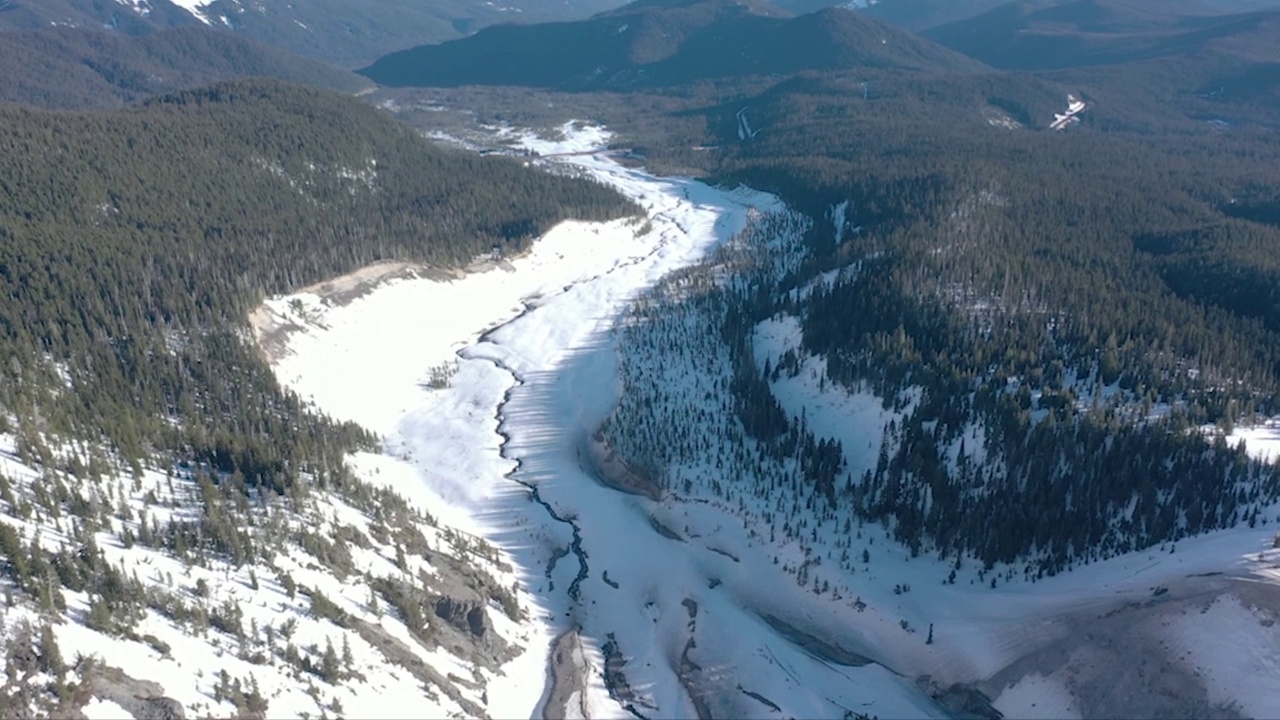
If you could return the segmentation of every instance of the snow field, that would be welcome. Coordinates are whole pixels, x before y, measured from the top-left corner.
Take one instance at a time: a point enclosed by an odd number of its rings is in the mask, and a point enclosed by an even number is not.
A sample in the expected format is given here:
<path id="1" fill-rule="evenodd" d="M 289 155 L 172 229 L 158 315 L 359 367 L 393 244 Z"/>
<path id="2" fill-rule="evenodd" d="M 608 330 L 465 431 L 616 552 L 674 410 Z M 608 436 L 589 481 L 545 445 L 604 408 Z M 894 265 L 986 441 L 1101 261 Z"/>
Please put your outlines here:
<path id="1" fill-rule="evenodd" d="M 987 677 L 1033 646 L 1050 640 L 1059 631 L 1040 622 L 1080 607 L 1107 605 L 1121 598 L 1141 598 L 1160 585 L 1194 574 L 1225 571 L 1242 574 L 1258 572 L 1252 553 L 1269 546 L 1275 530 L 1240 528 L 1205 535 L 1179 543 L 1174 555 L 1154 548 L 1081 568 L 1031 585 L 1016 580 L 993 590 L 974 580 L 974 562 L 964 562 L 955 585 L 939 585 L 949 571 L 947 564 L 925 555 L 917 558 L 882 536 L 860 580 L 846 580 L 872 606 L 893 605 L 914 628 L 933 621 L 936 640 L 924 657 L 902 659 L 936 675 Z M 797 318 L 782 315 L 758 324 L 754 338 L 758 364 L 768 359 L 776 366 L 778 357 L 789 350 L 801 354 L 800 371 L 771 383 L 776 397 L 791 416 L 803 414 L 816 435 L 841 440 L 849 464 L 848 477 L 855 482 L 862 470 L 874 467 L 877 450 L 888 422 L 903 416 L 884 410 L 880 398 L 867 394 L 851 394 L 828 380 L 823 384 L 825 365 L 821 358 L 806 357 L 800 346 L 800 328 Z M 1013 716 L 1036 715 L 1030 705 L 1019 705 L 1019 693 L 1049 693 L 1051 681 L 1026 679 L 1007 700 Z M 972 462 L 983 462 L 984 429 L 975 425 L 964 433 L 965 451 Z M 890 624 L 882 622 L 874 643 L 885 650 L 900 644 Z M 1067 704 L 1052 702 L 1047 713 L 1076 713 Z M 906 584 L 912 592 L 889 596 L 884 590 Z M 954 464 L 958 459 L 958 440 L 947 449 Z M 1212 636 L 1213 623 L 1203 622 L 1195 625 Z M 1202 648 L 1220 645 L 1209 636 Z M 923 648 L 915 647 L 908 656 L 919 656 Z M 864 536 L 882 532 L 870 529 Z"/>
<path id="2" fill-rule="evenodd" d="M 1000 695 L 992 704 L 1007 717 L 1018 718 L 1026 720 L 1074 720 L 1082 718 L 1069 692 L 1061 683 L 1037 674 L 1032 674 L 1025 677 Z"/>
<path id="3" fill-rule="evenodd" d="M 1280 418 L 1271 418 L 1261 423 L 1254 425 L 1237 425 L 1231 434 L 1227 435 L 1225 439 L 1231 446 L 1243 445 L 1247 453 L 1252 457 L 1263 461 L 1274 462 L 1280 459 Z"/>

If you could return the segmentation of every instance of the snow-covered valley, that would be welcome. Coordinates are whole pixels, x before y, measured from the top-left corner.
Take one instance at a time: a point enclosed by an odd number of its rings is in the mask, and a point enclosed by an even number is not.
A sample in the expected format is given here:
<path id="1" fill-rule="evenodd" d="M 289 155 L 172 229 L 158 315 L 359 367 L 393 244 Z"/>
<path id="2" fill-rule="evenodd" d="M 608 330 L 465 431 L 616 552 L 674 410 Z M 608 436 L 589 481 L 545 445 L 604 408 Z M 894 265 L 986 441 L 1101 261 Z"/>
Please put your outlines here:
<path id="1" fill-rule="evenodd" d="M 863 657 L 855 643 L 826 645 L 822 608 L 792 583 L 758 582 L 779 572 L 736 514 L 725 508 L 653 499 L 612 489 L 589 459 L 591 435 L 613 408 L 621 391 L 611 328 L 628 301 L 672 271 L 691 265 L 759 218 L 785 210 L 775 198 L 748 190 L 724 191 L 690 181 L 658 179 L 590 154 L 570 156 L 573 163 L 638 199 L 650 215 L 644 227 L 626 221 L 604 226 L 566 223 L 540 240 L 528 254 L 448 282 L 424 278 L 393 281 L 345 306 L 328 307 L 318 295 L 282 298 L 268 304 L 280 324 L 300 326 L 276 366 L 279 378 L 337 418 L 355 420 L 386 437 L 386 450 L 405 471 L 396 487 L 436 515 L 491 540 L 523 571 L 521 602 L 536 606 L 527 653 L 488 684 L 489 710 L 496 715 L 599 716 L 630 711 L 644 716 L 779 713 L 826 716 L 843 714 L 940 715 L 938 707 L 914 689 L 914 681 Z M 543 156 L 603 147 L 598 129 L 568 132 L 563 142 L 528 141 Z M 552 689 L 542 693 L 549 654 Z"/>
<path id="2" fill-rule="evenodd" d="M 0 434 L 0 543 L 42 548 L 47 558 L 10 575 L 63 582 L 32 604 L 8 603 L 3 626 L 10 647 L 40 648 L 11 656 L 9 670 L 43 691 L 46 713 L 110 717 L 145 714 L 387 717 L 919 717 L 1272 716 L 1280 712 L 1280 687 L 1275 686 L 1280 567 L 1274 507 L 1258 522 L 1035 577 L 1015 568 L 909 550 L 877 523 L 859 521 L 844 498 L 923 396 L 913 389 L 888 399 L 831 381 L 825 360 L 804 350 L 802 319 L 787 311 L 731 324 L 733 293 L 779 281 L 807 259 L 804 235 L 813 222 L 767 194 L 650 175 L 597 152 L 610 138 L 602 128 L 571 123 L 553 140 L 507 131 L 505 138 L 625 192 L 644 208 L 645 216 L 605 223 L 563 222 L 518 256 L 481 258 L 464 274 L 387 264 L 264 303 L 253 320 L 279 380 L 338 420 L 351 420 L 380 436 L 382 450 L 349 456 L 359 486 L 313 489 L 290 507 L 202 476 L 202 468 L 145 468 L 134 477 L 83 446 L 43 448 L 31 439 Z M 800 449 L 778 450 L 745 425 L 742 398 L 762 390 L 790 420 Z M 954 463 L 983 464 L 988 431 L 978 422 L 940 452 Z M 798 299 L 861 271 L 858 263 L 825 270 L 785 292 Z M 830 212 L 839 243 L 862 243 L 848 206 Z M 1274 427 L 1234 428 L 1258 456 L 1270 452 Z M 832 483 L 815 493 L 814 475 Z"/>
<path id="3" fill-rule="evenodd" d="M 562 141 L 524 140 L 541 154 L 584 153 L 562 159 L 623 190 L 645 206 L 649 223 L 565 224 L 541 239 L 530 253 L 458 279 L 398 279 L 345 306 L 328 307 L 318 296 L 280 298 L 269 305 L 280 317 L 303 327 L 276 368 L 281 379 L 340 419 L 353 419 L 385 436 L 396 488 L 439 516 L 494 543 L 521 574 L 521 602 L 533 608 L 525 653 L 488 681 L 488 710 L 495 715 L 600 716 L 630 713 L 646 716 L 747 715 L 924 717 L 990 710 L 977 689 L 1009 716 L 1090 716 L 1117 708 L 1091 684 L 1136 660 L 1121 650 L 1128 632 L 1136 647 L 1171 647 L 1157 672 L 1123 680 L 1127 692 L 1149 692 L 1159 682 L 1183 688 L 1169 708 L 1262 714 L 1280 697 L 1231 706 L 1250 681 L 1238 673 L 1209 671 L 1226 648 L 1207 622 L 1227 616 L 1243 632 L 1276 616 L 1271 586 L 1241 594 L 1239 576 L 1257 577 L 1272 565 L 1272 530 L 1240 528 L 1102 562 L 1032 584 L 1010 575 L 994 590 L 980 568 L 945 561 L 912 554 L 871 525 L 852 544 L 834 513 L 803 519 L 803 498 L 780 482 L 775 493 L 754 497 L 725 474 L 768 471 L 746 442 L 746 462 L 728 472 L 703 465 L 665 470 L 690 481 L 669 491 L 617 487 L 616 467 L 600 462 L 596 431 L 621 396 L 616 324 L 649 288 L 698 284 L 698 262 L 719 246 L 722 259 L 707 261 L 708 275 L 735 250 L 725 242 L 749 226 L 779 250 L 773 261 L 795 252 L 802 224 L 773 197 L 744 190 L 727 192 L 687 181 L 654 178 L 584 152 L 604 145 L 599 128 L 568 129 Z M 661 374 L 684 404 L 653 410 L 693 438 L 742 443 L 740 435 L 717 434 L 736 423 L 723 395 L 729 369 L 694 311 L 682 317 L 666 354 L 629 360 Z M 841 440 L 850 476 L 873 464 L 885 424 L 896 416 L 874 395 L 850 395 L 824 382 L 821 362 L 801 358 L 795 370 L 775 378 L 771 389 L 789 415 L 805 415 L 816 436 Z M 798 344 L 794 322 L 783 316 L 758 327 L 753 340 L 757 361 L 774 365 Z M 1115 640 L 1099 647 L 1078 639 L 1107 624 Z M 975 427 L 970 455 L 980 458 L 981 429 Z"/>

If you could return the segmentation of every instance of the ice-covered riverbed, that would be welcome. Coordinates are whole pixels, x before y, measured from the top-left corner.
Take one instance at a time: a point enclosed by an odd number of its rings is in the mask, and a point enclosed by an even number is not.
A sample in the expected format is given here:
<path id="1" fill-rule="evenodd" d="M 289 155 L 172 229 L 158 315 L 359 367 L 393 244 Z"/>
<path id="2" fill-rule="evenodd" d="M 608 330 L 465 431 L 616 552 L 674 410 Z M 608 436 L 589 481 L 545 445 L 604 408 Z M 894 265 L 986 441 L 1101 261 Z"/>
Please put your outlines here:
<path id="1" fill-rule="evenodd" d="M 728 685 L 745 707 L 780 705 L 797 714 L 842 714 L 831 705 L 896 715 L 929 711 L 910 699 L 906 681 L 875 665 L 866 666 L 869 687 L 848 687 L 847 669 L 794 645 L 738 599 L 752 577 L 736 551 L 712 553 L 691 538 L 720 528 L 733 537 L 716 537 L 719 547 L 746 546 L 745 536 L 732 520 L 709 512 L 699 519 L 706 528 L 655 529 L 653 501 L 604 488 L 582 467 L 582 442 L 614 404 L 619 393 L 616 358 L 606 331 L 627 300 L 672 270 L 691 264 L 746 225 L 751 213 L 782 208 L 773 196 L 742 189 L 729 191 L 682 179 L 659 179 L 598 156 L 578 155 L 570 160 L 600 180 L 614 184 L 643 205 L 652 224 L 642 235 L 639 222 L 565 223 L 537 242 L 529 254 L 456 280 L 397 279 L 344 306 L 330 307 L 320 296 L 303 294 L 267 303 L 277 320 L 300 325 L 276 367 L 280 379 L 333 416 L 356 421 L 386 437 L 386 452 L 407 462 L 362 461 L 452 525 L 495 540 L 521 569 L 538 630 L 526 653 L 490 683 L 489 709 L 496 717 L 538 714 L 547 695 L 560 707 L 545 707 L 546 715 L 625 715 L 694 716 Z M 527 140 L 542 155 L 604 147 L 603 131 L 585 127 L 556 142 Z M 447 388 L 428 388 L 433 369 L 457 362 Z M 582 631 L 557 647 L 562 661 L 547 671 L 552 640 L 575 627 Z M 870 703 L 900 685 L 896 704 Z M 607 653 L 611 658 L 608 689 L 602 672 Z M 548 676 L 556 676 L 556 693 L 545 692 Z M 813 671 L 829 675 L 830 681 L 814 681 Z"/>
<path id="2" fill-rule="evenodd" d="M 307 293 L 267 303 L 276 320 L 300 325 L 276 366 L 279 378 L 333 416 L 358 422 L 385 437 L 387 456 L 359 456 L 359 468 L 419 502 L 449 525 L 487 537 L 501 548 L 520 574 L 522 605 L 529 611 L 526 651 L 489 682 L 487 711 L 494 717 L 647 716 L 932 717 L 943 713 L 917 686 L 916 675 L 930 673 L 944 680 L 984 681 L 1012 662 L 1086 626 L 1059 614 L 1149 600 L 1154 586 L 1197 573 L 1238 568 L 1244 553 L 1262 550 L 1266 531 L 1221 534 L 1175 555 L 1120 558 L 1034 587 L 940 586 L 950 564 L 877 545 L 875 572 L 844 579 L 871 605 L 866 613 L 801 588 L 773 562 L 776 549 L 751 538 L 738 515 L 709 503 L 662 501 L 607 488 L 592 473 L 587 440 L 621 393 L 611 326 L 629 300 L 671 271 L 693 264 L 748 223 L 752 213 L 782 210 L 777 198 L 748 190 L 725 191 L 687 180 L 657 178 L 589 153 L 561 158 L 638 199 L 652 222 L 564 223 L 539 240 L 528 254 L 452 281 L 400 278 L 339 307 Z M 1064 716 L 1089 713 L 1068 686 L 1072 664 L 1031 662 L 984 687 L 1007 712 Z M 525 139 L 540 154 L 580 153 L 605 146 L 607 134 L 590 127 L 569 130 L 560 142 Z M 808 407 L 811 419 L 831 398 L 806 387 L 776 388 L 788 408 Z M 939 622 L 937 644 L 898 625 L 906 619 L 914 629 Z M 834 422 L 828 434 L 861 432 L 853 420 Z M 888 588 L 906 581 L 918 589 L 902 597 Z M 1217 685 L 1228 695 L 1240 684 L 1228 678 Z M 451 374 L 446 387 L 430 387 L 432 379 Z"/>

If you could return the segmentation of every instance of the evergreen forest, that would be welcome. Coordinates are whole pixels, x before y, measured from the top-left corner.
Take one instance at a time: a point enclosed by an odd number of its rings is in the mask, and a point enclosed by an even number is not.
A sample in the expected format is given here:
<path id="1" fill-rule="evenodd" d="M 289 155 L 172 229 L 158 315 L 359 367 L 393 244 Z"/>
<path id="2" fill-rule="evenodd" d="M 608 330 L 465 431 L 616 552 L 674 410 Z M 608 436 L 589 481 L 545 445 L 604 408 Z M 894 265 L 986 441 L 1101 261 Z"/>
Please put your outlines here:
<path id="1" fill-rule="evenodd" d="M 342 477 L 343 453 L 373 440 L 353 426 L 338 427 L 304 409 L 299 399 L 280 389 L 249 335 L 246 315 L 266 296 L 291 291 L 387 258 L 454 268 L 494 249 L 518 253 L 535 236 L 564 218 L 603 219 L 631 214 L 635 207 L 614 191 L 584 180 L 527 170 L 515 161 L 441 149 L 371 106 L 341 95 L 264 80 L 239 80 L 157 98 L 138 106 L 104 112 L 53 112 L 20 107 L 0 108 L 0 324 L 0 357 L 8 379 L 0 388 L 4 431 L 17 433 L 23 454 L 46 455 L 45 437 L 104 442 L 136 468 L 155 456 L 196 463 L 282 493 L 305 472 L 322 485 Z M 105 464 L 76 470 L 95 474 L 107 470 Z"/>
<path id="2" fill-rule="evenodd" d="M 812 257 L 776 291 L 745 300 L 748 323 L 782 313 L 803 318 L 803 351 L 824 357 L 829 379 L 851 390 L 870 387 L 889 404 L 914 387 L 924 392 L 905 420 L 888 429 L 876 468 L 849 480 L 846 491 L 858 516 L 888 523 L 897 539 L 912 547 L 1003 563 L 1023 562 L 1031 577 L 1219 528 L 1275 521 L 1261 511 L 1277 498 L 1276 472 L 1220 440 L 1235 427 L 1280 412 L 1280 233 L 1275 177 L 1280 143 L 1264 128 L 1163 136 L 1080 127 L 1078 132 L 1034 132 L 985 124 L 977 111 L 961 120 L 923 111 L 932 96 L 935 107 L 999 107 L 1006 115 L 1037 117 L 1045 81 L 1026 76 L 998 86 L 994 81 L 896 83 L 870 98 L 839 78 L 804 79 L 766 91 L 750 105 L 763 132 L 729 150 L 718 169 L 724 178 L 776 192 L 817 220 L 807 236 Z M 849 271 L 803 295 L 787 292 L 836 267 Z M 965 447 L 963 437 L 982 427 L 982 447 Z M 788 427 L 781 417 L 765 436 L 776 436 Z"/>

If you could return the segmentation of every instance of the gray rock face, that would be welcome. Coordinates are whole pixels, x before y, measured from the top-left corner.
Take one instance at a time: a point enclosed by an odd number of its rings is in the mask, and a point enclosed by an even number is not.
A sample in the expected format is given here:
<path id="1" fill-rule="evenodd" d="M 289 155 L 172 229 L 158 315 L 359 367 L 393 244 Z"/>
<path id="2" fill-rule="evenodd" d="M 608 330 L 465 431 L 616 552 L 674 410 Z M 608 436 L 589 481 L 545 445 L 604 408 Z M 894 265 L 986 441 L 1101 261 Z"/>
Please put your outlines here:
<path id="1" fill-rule="evenodd" d="M 183 706 L 177 701 L 168 697 L 147 697 L 145 698 L 136 698 L 132 708 L 135 720 L 185 720 Z"/>
<path id="2" fill-rule="evenodd" d="M 460 600 L 447 596 L 442 596 L 435 602 L 435 615 L 459 631 L 467 631 L 477 638 L 484 638 L 489 629 L 489 622 L 484 607 L 474 600 Z"/>
<path id="3" fill-rule="evenodd" d="M 94 696 L 114 702 L 119 705 L 136 720 L 185 720 L 184 709 L 178 701 L 163 695 L 163 688 L 156 682 L 133 678 L 118 668 L 110 667 L 102 667 L 97 670 L 92 680 L 92 692 Z"/>

